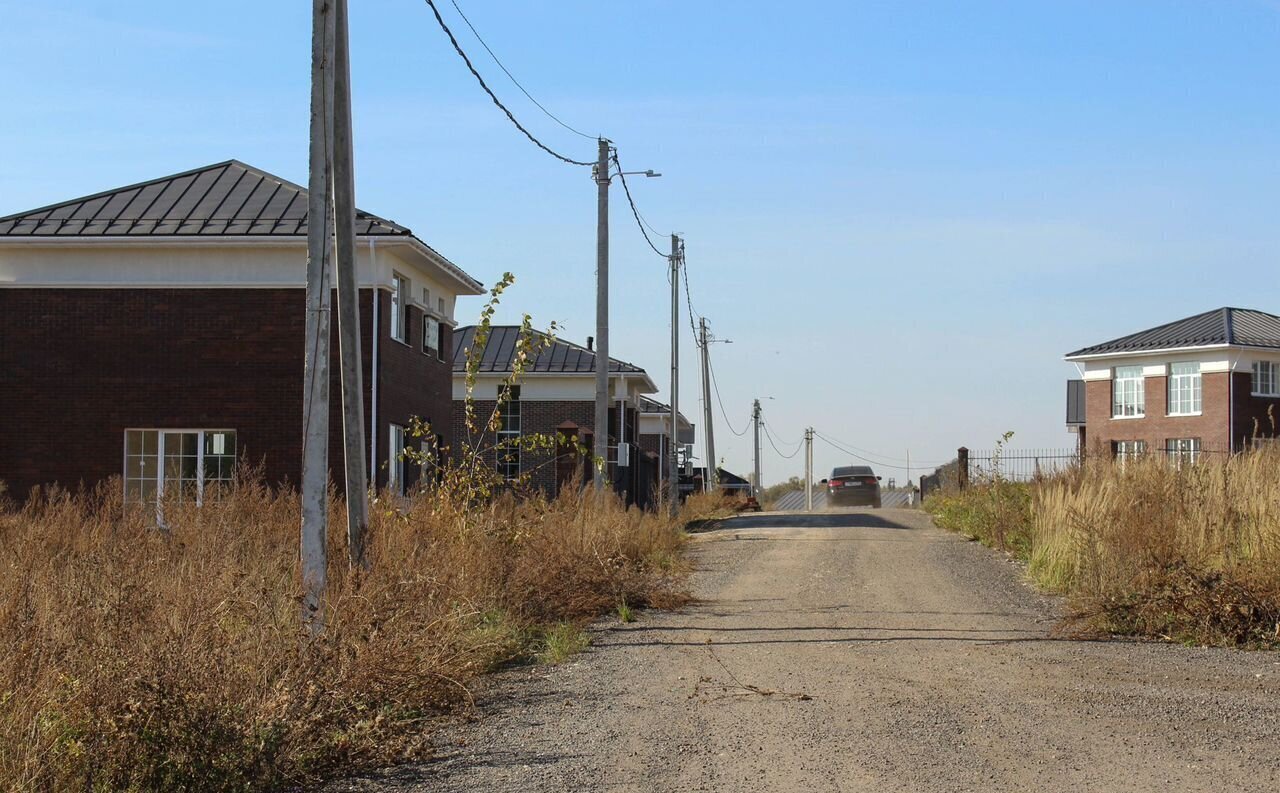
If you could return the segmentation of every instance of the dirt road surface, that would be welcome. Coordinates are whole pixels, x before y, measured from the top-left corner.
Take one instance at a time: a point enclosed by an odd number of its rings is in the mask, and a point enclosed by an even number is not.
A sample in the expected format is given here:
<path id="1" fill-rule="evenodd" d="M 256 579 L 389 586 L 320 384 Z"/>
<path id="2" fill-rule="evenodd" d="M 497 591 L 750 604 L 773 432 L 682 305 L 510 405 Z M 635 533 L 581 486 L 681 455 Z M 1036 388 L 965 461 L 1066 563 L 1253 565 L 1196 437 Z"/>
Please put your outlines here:
<path id="1" fill-rule="evenodd" d="M 805 516 L 743 516 L 698 539 L 694 585 L 701 602 L 679 613 L 643 614 L 635 624 L 609 623 L 594 631 L 592 649 L 562 666 L 514 670 L 485 683 L 475 720 L 440 732 L 438 760 L 335 786 L 334 790 L 403 791 L 993 791 L 1274 791 L 1280 789 L 1280 654 L 1201 649 L 1131 641 L 1090 642 L 1055 638 L 1056 606 L 1021 583 L 1019 569 L 997 553 L 936 529 L 917 511 L 884 509 Z"/>

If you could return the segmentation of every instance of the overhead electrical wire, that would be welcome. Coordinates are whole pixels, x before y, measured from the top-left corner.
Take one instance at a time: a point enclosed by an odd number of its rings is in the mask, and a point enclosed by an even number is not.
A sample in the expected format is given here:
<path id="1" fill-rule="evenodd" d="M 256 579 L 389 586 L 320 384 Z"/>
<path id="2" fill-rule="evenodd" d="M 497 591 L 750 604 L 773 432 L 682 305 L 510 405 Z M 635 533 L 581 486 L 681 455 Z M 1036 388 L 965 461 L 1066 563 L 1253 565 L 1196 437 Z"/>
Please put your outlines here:
<path id="1" fill-rule="evenodd" d="M 582 132 L 569 125 L 550 111 L 531 95 L 519 81 L 505 66 L 485 41 L 455 0 L 451 0 L 452 5 L 471 31 L 495 62 L 525 96 L 546 115 L 567 130 L 587 139 L 596 139 L 597 137 Z"/>
<path id="2" fill-rule="evenodd" d="M 432 10 L 439 25 L 449 39 L 455 50 L 484 90 L 496 106 L 501 109 L 515 127 L 537 146 L 554 157 L 566 163 L 579 166 L 590 166 L 596 164 L 592 162 L 574 160 L 555 151 L 541 141 L 519 122 L 514 115 L 499 99 L 486 83 L 469 58 L 444 20 L 434 0 L 424 0 Z"/>
<path id="3" fill-rule="evenodd" d="M 815 430 L 814 435 L 819 439 L 830 446 L 861 461 L 884 467 L 902 470 L 923 470 L 929 466 L 925 465 L 908 467 L 868 459 L 857 454 L 846 448 L 840 446 Z"/>
<path id="4" fill-rule="evenodd" d="M 800 451 L 803 444 L 803 439 L 799 442 L 794 450 L 789 454 L 783 453 L 778 447 L 767 425 L 761 420 L 761 427 L 764 431 L 764 433 L 769 442 L 770 446 L 781 456 L 786 459 L 794 458 Z"/>
<path id="5" fill-rule="evenodd" d="M 798 445 L 803 443 L 804 439 L 803 437 L 796 441 L 779 441 L 786 445 Z M 762 412 L 761 417 L 761 425 L 767 427 L 767 422 L 764 420 Z"/>
<path id="6" fill-rule="evenodd" d="M 743 436 L 746 432 L 746 427 L 741 431 L 735 430 L 730 422 L 719 392 L 714 370 L 709 357 L 707 359 L 709 373 L 710 371 L 712 388 L 714 392 L 726 425 L 731 432 L 737 436 Z"/>
<path id="7" fill-rule="evenodd" d="M 864 449 L 827 434 L 825 437 L 832 442 L 867 456 L 860 459 L 875 458 L 881 459 L 871 461 L 888 465 L 892 463 L 904 463 L 909 462 L 913 463 L 912 468 L 921 467 L 928 467 L 946 464 L 942 462 L 922 459 L 914 460 L 886 455 Z M 815 434 L 823 434 L 818 433 L 815 429 Z"/>
<path id="8" fill-rule="evenodd" d="M 636 221 L 637 226 L 641 232 L 646 242 L 655 253 L 664 258 L 669 259 L 670 255 L 662 252 L 652 241 L 645 227 L 629 189 L 623 170 L 615 150 L 612 156 L 613 161 L 615 165 L 627 199 Z"/>

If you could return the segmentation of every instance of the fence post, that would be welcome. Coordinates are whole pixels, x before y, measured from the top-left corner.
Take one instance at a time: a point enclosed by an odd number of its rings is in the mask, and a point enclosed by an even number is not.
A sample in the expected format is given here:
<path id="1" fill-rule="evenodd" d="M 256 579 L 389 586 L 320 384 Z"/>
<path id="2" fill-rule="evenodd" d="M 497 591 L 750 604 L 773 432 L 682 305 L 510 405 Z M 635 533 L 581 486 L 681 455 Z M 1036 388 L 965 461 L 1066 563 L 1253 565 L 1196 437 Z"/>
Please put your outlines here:
<path id="1" fill-rule="evenodd" d="M 969 484 L 969 450 L 965 447 L 960 447 L 957 451 L 957 469 L 958 486 L 960 490 L 966 490 Z"/>

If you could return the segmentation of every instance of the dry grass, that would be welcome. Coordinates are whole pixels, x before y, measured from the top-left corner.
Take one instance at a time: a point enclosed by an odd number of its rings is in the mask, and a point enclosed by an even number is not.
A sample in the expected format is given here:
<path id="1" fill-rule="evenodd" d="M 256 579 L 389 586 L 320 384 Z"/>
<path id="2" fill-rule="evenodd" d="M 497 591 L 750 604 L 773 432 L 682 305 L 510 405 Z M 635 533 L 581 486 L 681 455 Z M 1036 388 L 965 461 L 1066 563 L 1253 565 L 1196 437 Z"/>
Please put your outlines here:
<path id="1" fill-rule="evenodd" d="M 1280 451 L 1268 450 L 1207 461 L 1180 469 L 1156 457 L 1121 467 L 1105 461 L 1090 462 L 1077 471 L 1037 488 L 1029 571 L 1040 585 L 1067 593 L 1076 614 L 1104 631 L 1151 635 L 1184 642 L 1233 645 L 1266 645 L 1280 642 Z"/>
<path id="2" fill-rule="evenodd" d="M 372 505 L 372 573 L 349 573 L 341 541 L 341 503 L 332 501 L 330 587 L 324 636 L 309 641 L 301 624 L 297 565 L 299 514 L 296 496 L 245 483 L 201 508 L 168 505 L 165 531 L 153 528 L 152 514 L 121 508 L 118 481 L 84 494 L 56 493 L 0 517 L 0 788 L 13 789 L 250 790 L 302 785 L 355 769 L 423 754 L 428 720 L 468 701 L 467 681 L 506 662 L 565 652 L 573 627 L 616 608 L 675 605 L 683 599 L 682 523 L 577 494 L 551 501 L 501 498 L 482 506 L 460 504 L 443 493 Z"/>
<path id="3" fill-rule="evenodd" d="M 1077 624 L 1093 631 L 1153 636 L 1188 643 L 1240 646 L 1280 646 L 1280 450 L 1271 449 L 1223 458 L 1209 455 L 1200 464 L 1178 468 L 1159 456 L 1121 466 L 1100 458 L 1061 475 L 1033 484 L 993 483 L 931 497 L 926 505 L 942 527 L 959 531 L 1027 561 L 1030 578 L 1043 588 L 1065 594 Z"/>

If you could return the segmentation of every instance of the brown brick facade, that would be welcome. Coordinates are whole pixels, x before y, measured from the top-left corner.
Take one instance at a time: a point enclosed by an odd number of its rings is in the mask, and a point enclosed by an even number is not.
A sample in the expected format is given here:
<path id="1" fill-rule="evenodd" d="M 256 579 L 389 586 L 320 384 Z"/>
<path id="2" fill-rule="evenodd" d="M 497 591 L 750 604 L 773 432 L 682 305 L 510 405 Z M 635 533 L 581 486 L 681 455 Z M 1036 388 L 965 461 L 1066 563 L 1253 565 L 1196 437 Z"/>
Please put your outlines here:
<path id="1" fill-rule="evenodd" d="M 300 474 L 305 293 L 303 289 L 52 289 L 0 288 L 0 477 L 20 499 L 34 486 L 57 482 L 69 488 L 121 474 L 125 428 L 233 429 L 237 434 L 237 452 L 253 464 L 262 463 L 268 482 L 297 485 Z M 390 339 L 388 292 L 380 291 L 377 431 L 378 483 L 384 483 L 390 420 L 407 423 L 411 414 L 439 420 L 447 437 L 450 405 L 450 365 L 421 353 L 421 314 L 410 308 L 410 346 Z M 335 320 L 331 369 L 331 468 L 340 483 L 342 467 L 340 384 Z M 372 291 L 361 290 L 361 308 L 366 422 L 372 421 Z"/>
<path id="2" fill-rule="evenodd" d="M 1244 373 L 1211 372 L 1202 374 L 1202 413 L 1197 416 L 1168 416 L 1168 378 L 1164 376 L 1147 376 L 1144 381 L 1145 416 L 1141 418 L 1112 418 L 1112 381 L 1093 380 L 1086 383 L 1086 421 L 1089 450 L 1109 450 L 1115 441 L 1145 440 L 1148 452 L 1163 450 L 1169 439 L 1200 438 L 1202 450 L 1218 453 L 1242 448 L 1246 439 L 1253 434 L 1253 418 L 1260 415 L 1263 428 L 1270 428 L 1265 417 L 1267 406 L 1280 400 L 1250 397 L 1250 374 Z M 1231 430 L 1233 398 L 1235 430 Z M 1280 423 L 1280 411 L 1276 417 Z"/>
<path id="3" fill-rule="evenodd" d="M 520 402 L 522 433 L 529 435 L 537 434 L 555 438 L 563 425 L 570 422 L 580 430 L 590 434 L 594 425 L 594 402 L 587 400 L 526 400 Z M 548 495 L 554 495 L 557 490 L 557 468 L 554 452 L 527 452 L 522 453 L 521 470 L 530 476 L 530 485 Z M 633 495 L 645 490 L 638 478 L 647 475 L 638 471 L 636 466 L 630 466 L 631 470 L 621 472 L 611 464 L 610 475 L 621 492 Z M 452 434 L 458 441 L 455 448 L 455 456 L 461 453 L 461 446 L 467 438 L 464 401 L 456 400 L 453 404 Z M 640 458 L 644 453 L 638 443 L 638 412 L 628 408 L 626 420 L 628 441 L 634 445 L 633 458 Z M 477 400 L 473 402 L 477 423 L 482 424 L 491 416 L 495 407 L 495 400 Z M 610 443 L 616 442 L 617 407 L 610 411 Z M 483 449 L 490 449 L 496 439 L 490 436 L 477 443 Z M 491 451 L 484 456 L 487 465 L 496 465 L 495 455 Z"/>

